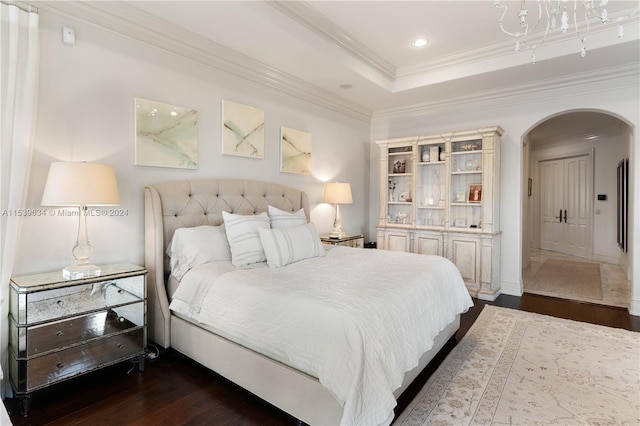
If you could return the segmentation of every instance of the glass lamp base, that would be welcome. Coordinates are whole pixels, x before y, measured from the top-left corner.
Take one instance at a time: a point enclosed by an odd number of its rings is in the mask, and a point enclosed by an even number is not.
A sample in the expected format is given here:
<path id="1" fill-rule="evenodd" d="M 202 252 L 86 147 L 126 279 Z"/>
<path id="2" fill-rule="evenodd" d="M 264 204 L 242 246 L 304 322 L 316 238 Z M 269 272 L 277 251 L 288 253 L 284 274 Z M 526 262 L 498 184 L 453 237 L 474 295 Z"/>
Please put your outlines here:
<path id="1" fill-rule="evenodd" d="M 101 269 L 99 266 L 91 264 L 82 264 L 80 265 L 73 265 L 66 267 L 62 270 L 63 276 L 65 279 L 72 280 L 85 278 L 99 276 L 101 275 Z"/>
<path id="2" fill-rule="evenodd" d="M 337 239 L 345 237 L 347 234 L 343 231 L 341 230 L 337 230 L 337 232 L 334 228 L 334 231 L 328 236 L 331 238 Z"/>

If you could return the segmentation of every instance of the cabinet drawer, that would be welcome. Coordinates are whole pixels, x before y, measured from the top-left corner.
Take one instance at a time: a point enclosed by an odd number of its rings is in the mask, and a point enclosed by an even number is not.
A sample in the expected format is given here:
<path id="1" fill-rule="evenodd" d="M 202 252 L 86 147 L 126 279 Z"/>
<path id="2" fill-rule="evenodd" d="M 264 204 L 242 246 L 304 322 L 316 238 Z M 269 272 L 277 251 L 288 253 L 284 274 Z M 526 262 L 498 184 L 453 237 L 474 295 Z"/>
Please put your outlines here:
<path id="1" fill-rule="evenodd" d="M 144 299 L 145 279 L 143 275 L 137 276 L 48 290 L 29 293 L 18 293 L 12 289 L 12 306 L 11 313 L 14 319 L 19 325 L 34 324 L 41 322 L 54 320 L 133 302 Z"/>
<path id="2" fill-rule="evenodd" d="M 17 391 L 22 393 L 31 391 L 56 382 L 111 364 L 143 354 L 144 346 L 144 329 L 136 329 L 131 331 L 56 352 L 27 360 L 16 360 L 11 350 L 11 368 L 16 370 L 18 374 L 12 375 L 12 379 L 19 377 L 19 382 L 14 384 Z"/>
<path id="3" fill-rule="evenodd" d="M 144 303 L 140 302 L 126 306 L 127 310 L 125 317 L 113 310 L 105 311 L 37 326 L 19 327 L 11 320 L 11 328 L 10 343 L 18 358 L 30 357 L 54 350 L 60 350 L 84 341 L 107 336 L 130 329 L 142 324 L 137 320 L 144 315 Z"/>

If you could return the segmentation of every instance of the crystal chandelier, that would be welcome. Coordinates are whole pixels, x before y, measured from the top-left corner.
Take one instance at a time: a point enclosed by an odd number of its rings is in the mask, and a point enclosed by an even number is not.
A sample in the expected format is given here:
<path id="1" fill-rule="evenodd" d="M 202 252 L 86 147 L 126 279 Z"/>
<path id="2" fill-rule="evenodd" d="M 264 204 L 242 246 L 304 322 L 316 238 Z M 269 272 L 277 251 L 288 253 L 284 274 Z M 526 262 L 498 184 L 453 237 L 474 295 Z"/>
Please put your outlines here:
<path id="1" fill-rule="evenodd" d="M 624 16 L 610 19 L 606 8 L 609 0 L 573 0 L 573 7 L 571 7 L 570 0 L 537 0 L 537 17 L 534 22 L 529 17 L 529 11 L 525 4 L 525 0 L 521 0 L 518 15 L 520 31 L 512 32 L 506 29 L 503 21 L 507 12 L 507 6 L 499 0 L 494 0 L 494 6 L 503 11 L 499 21 L 501 30 L 508 35 L 516 38 L 515 51 L 519 52 L 523 47 L 532 51 L 532 63 L 536 63 L 536 50 L 545 40 L 550 32 L 557 31 L 560 22 L 559 30 L 563 33 L 567 33 L 572 26 L 581 44 L 581 57 L 586 56 L 586 40 L 590 30 L 590 20 L 604 24 L 613 23 L 618 24 L 618 38 L 623 38 L 624 34 L 623 22 L 638 13 L 639 7 Z M 544 31 L 535 32 L 539 25 L 545 25 Z M 583 18 L 585 22 L 579 23 L 578 18 Z M 545 17 L 547 23 L 541 24 Z"/>

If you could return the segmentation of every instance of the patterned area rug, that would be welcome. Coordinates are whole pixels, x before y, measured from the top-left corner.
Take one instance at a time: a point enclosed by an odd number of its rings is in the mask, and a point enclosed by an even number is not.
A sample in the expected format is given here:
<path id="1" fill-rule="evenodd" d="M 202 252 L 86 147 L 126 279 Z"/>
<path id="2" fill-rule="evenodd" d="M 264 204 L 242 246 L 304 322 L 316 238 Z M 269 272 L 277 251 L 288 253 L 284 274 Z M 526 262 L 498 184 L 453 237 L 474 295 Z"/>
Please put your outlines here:
<path id="1" fill-rule="evenodd" d="M 393 424 L 397 425 L 591 425 L 640 425 L 640 333 L 572 321 L 487 305 L 464 338 L 451 352 L 416 397 Z"/>
<path id="2" fill-rule="evenodd" d="M 525 291 L 535 293 L 546 295 L 556 295 L 579 296 L 591 299 L 602 300 L 603 296 L 600 269 L 599 263 L 582 262 L 558 259 L 546 259 L 542 265 L 531 279 L 527 281 Z"/>

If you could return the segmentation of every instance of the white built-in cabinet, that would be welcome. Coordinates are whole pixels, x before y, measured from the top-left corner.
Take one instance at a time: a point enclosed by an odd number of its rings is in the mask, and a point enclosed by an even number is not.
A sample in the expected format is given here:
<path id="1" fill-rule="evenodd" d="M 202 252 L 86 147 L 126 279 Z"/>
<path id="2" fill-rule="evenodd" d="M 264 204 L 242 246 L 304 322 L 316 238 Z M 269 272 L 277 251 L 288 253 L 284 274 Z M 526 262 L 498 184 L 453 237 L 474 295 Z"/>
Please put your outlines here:
<path id="1" fill-rule="evenodd" d="M 493 300 L 500 294 L 499 275 L 500 241 L 499 208 L 500 154 L 500 140 L 503 130 L 498 126 L 486 128 L 433 135 L 417 136 L 376 141 L 380 149 L 379 218 L 377 229 L 377 247 L 381 249 L 444 256 L 451 260 L 458 268 L 471 295 L 486 300 Z"/>

